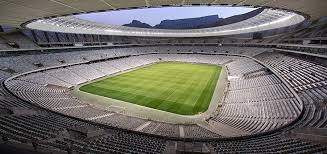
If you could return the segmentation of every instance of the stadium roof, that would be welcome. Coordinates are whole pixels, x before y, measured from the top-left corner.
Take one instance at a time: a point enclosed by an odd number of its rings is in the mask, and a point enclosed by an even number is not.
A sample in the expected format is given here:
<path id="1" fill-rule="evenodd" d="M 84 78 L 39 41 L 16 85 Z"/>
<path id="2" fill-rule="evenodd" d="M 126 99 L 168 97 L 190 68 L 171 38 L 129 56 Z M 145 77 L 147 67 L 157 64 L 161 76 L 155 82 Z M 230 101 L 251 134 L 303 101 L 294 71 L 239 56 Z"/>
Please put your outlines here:
<path id="1" fill-rule="evenodd" d="M 111 35 L 134 36 L 163 37 L 198 37 L 217 36 L 221 36 L 255 32 L 268 30 L 280 28 L 294 25 L 300 23 L 306 19 L 304 17 L 295 13 L 281 10 L 271 9 L 264 9 L 261 13 L 251 18 L 238 22 L 226 25 L 215 27 L 198 29 L 178 30 L 156 29 L 142 28 L 138 28 L 122 26 L 118 26 L 102 24 L 80 19 L 73 16 L 69 16 L 45 19 L 40 19 L 27 24 L 26 27 L 33 29 L 58 32 L 69 33 L 93 34 L 104 35 Z"/>
<path id="2" fill-rule="evenodd" d="M 300 12 L 309 16 L 313 20 L 326 16 L 327 12 L 327 0 L 0 0 L 0 25 L 16 26 L 17 27 L 26 22 L 34 19 L 54 16 L 58 16 L 75 14 L 91 12 L 129 8 L 148 7 L 154 7 L 172 5 L 178 6 L 182 5 L 199 4 L 227 4 L 239 6 L 247 5 L 256 6 L 263 6 L 286 9 Z"/>
<path id="3" fill-rule="evenodd" d="M 300 23 L 305 20 L 304 16 L 312 20 L 326 16 L 327 0 L 235 0 L 121 0 L 117 1 L 113 0 L 30 0 L 0 0 L 0 25 L 6 25 L 20 27 L 26 27 L 39 30 L 60 32 L 73 33 L 112 35 L 135 36 L 168 37 L 195 37 L 218 36 L 230 35 L 256 32 L 275 29 L 294 25 Z M 105 25 L 75 18 L 71 15 L 93 12 L 113 10 L 151 7 L 172 6 L 187 6 L 196 4 L 210 5 L 214 4 L 221 5 L 262 7 L 266 8 L 265 10 L 254 17 L 237 23 L 217 27 L 200 29 L 184 30 L 173 30 L 153 29 L 131 28 L 132 27 Z"/>

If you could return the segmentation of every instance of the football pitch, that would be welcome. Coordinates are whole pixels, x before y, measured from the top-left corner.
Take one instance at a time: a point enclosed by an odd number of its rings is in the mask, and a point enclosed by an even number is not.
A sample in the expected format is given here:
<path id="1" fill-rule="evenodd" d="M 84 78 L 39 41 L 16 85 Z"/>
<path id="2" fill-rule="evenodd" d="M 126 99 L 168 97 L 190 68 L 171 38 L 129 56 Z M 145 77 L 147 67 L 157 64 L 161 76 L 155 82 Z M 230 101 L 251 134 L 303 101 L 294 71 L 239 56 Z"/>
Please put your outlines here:
<path id="1" fill-rule="evenodd" d="M 156 109 L 183 115 L 194 115 L 206 111 L 208 108 L 220 74 L 221 67 L 216 65 L 201 64 L 170 62 L 163 62 L 154 64 L 128 72 L 88 84 L 80 87 L 80 90 L 85 92 L 110 98 L 140 105 Z"/>

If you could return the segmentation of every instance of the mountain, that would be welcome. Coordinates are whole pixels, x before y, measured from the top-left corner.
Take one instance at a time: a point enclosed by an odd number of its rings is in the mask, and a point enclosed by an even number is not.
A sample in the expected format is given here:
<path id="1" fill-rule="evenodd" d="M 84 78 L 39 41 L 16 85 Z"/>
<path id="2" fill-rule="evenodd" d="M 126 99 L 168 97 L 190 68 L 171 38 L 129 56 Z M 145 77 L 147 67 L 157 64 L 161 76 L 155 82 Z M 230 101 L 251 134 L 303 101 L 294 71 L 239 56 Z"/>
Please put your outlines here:
<path id="1" fill-rule="evenodd" d="M 124 24 L 123 26 L 133 27 L 140 28 L 152 28 L 152 26 L 148 24 L 141 22 L 137 20 L 133 20 L 132 22 L 128 24 Z"/>
<path id="2" fill-rule="evenodd" d="M 154 26 L 153 28 L 160 29 L 194 29 L 207 28 L 209 24 L 210 25 L 213 25 L 223 19 L 218 16 L 219 15 L 209 15 L 211 16 L 207 16 L 195 18 L 180 19 L 172 20 L 164 20 L 159 24 Z"/>
<path id="3" fill-rule="evenodd" d="M 215 27 L 231 24 L 239 22 L 253 17 L 257 15 L 262 12 L 265 8 L 260 8 L 244 14 L 232 16 L 224 19 L 219 17 L 218 15 L 213 15 L 195 18 L 178 19 L 174 20 L 164 20 L 159 23 L 161 24 L 156 25 L 152 27 L 152 26 L 146 23 L 141 22 L 137 20 L 133 20 L 132 22 L 128 24 L 124 24 L 123 26 L 133 27 L 142 28 L 164 29 L 197 29 Z"/>

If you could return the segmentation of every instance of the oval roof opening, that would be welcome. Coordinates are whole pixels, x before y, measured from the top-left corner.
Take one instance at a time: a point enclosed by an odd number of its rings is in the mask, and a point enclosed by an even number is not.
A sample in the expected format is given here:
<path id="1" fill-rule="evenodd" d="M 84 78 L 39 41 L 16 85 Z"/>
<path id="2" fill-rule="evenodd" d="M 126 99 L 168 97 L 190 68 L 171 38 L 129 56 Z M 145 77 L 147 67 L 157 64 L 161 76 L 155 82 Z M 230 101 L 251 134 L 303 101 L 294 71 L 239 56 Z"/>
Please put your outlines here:
<path id="1" fill-rule="evenodd" d="M 186 6 L 182 7 L 172 7 L 150 8 L 134 9 L 128 10 L 124 10 L 101 12 L 90 13 L 75 15 L 78 18 L 98 23 L 110 25 L 131 27 L 138 28 L 165 29 L 197 29 L 215 27 L 237 22 L 248 19 L 255 16 L 260 13 L 263 9 L 259 9 L 250 7 L 239 7 L 217 6 Z"/>

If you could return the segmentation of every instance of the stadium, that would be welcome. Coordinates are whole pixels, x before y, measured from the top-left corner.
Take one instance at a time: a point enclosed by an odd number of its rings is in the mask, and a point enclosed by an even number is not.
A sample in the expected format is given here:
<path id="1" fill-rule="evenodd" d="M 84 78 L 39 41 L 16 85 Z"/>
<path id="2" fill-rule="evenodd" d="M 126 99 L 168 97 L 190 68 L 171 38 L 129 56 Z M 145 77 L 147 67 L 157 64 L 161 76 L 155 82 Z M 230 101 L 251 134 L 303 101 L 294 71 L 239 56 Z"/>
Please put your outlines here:
<path id="1" fill-rule="evenodd" d="M 327 9 L 327 1 L 322 0 L 120 0 L 0 0 L 0 153 L 24 153 L 28 154 L 59 153 L 83 153 L 188 154 L 235 153 L 327 153 Z M 147 23 L 133 19 L 120 25 L 105 22 L 99 16 L 106 13 L 122 13 L 115 18 L 120 21 L 130 17 L 145 16 L 152 16 Z M 159 13 L 141 13 L 145 11 L 167 9 L 175 16 L 197 14 L 193 17 L 170 19 Z M 238 13 L 227 16 L 212 14 L 198 15 L 209 10 L 233 10 Z M 192 9 L 201 8 L 203 11 L 173 12 L 171 9 Z M 123 16 L 124 12 L 137 11 L 132 15 Z M 160 23 L 151 23 L 160 19 Z"/>

